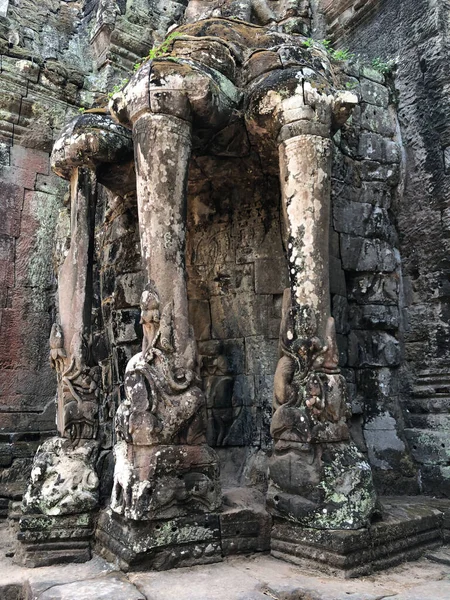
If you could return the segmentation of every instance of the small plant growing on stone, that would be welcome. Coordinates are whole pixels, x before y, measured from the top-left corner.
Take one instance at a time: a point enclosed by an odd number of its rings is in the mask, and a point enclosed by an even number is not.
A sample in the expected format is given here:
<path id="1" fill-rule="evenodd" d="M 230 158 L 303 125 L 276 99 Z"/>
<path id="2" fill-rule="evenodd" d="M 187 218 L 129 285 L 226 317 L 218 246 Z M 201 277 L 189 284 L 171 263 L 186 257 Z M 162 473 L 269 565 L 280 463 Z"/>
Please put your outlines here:
<path id="1" fill-rule="evenodd" d="M 393 70 L 395 66 L 395 60 L 383 61 L 381 58 L 377 57 L 372 60 L 371 65 L 373 69 L 384 75 L 390 74 Z"/>
<path id="2" fill-rule="evenodd" d="M 154 60 L 155 58 L 159 58 L 163 56 L 168 53 L 173 42 L 175 38 L 179 37 L 181 33 L 173 32 L 163 41 L 161 45 L 155 48 L 151 49 L 148 55 L 148 60 Z"/>
<path id="3" fill-rule="evenodd" d="M 354 55 L 347 49 L 343 49 L 335 50 L 331 49 L 330 52 L 331 57 L 335 60 L 340 61 L 346 61 L 351 59 Z"/>
<path id="4" fill-rule="evenodd" d="M 346 89 L 351 90 L 355 89 L 358 85 L 358 83 L 354 81 L 350 81 L 346 82 Z"/>
<path id="5" fill-rule="evenodd" d="M 343 61 L 352 59 L 355 56 L 347 49 L 341 49 L 335 50 L 332 48 L 332 44 L 331 40 L 324 39 L 317 42 L 322 45 L 332 60 Z M 308 38 L 303 41 L 303 47 L 310 48 L 314 47 L 314 41 L 312 38 Z"/>
<path id="6" fill-rule="evenodd" d="M 111 99 L 114 95 L 115 94 L 119 92 L 128 84 L 129 80 L 128 78 L 124 78 L 120 83 L 116 84 L 108 94 L 108 99 Z"/>
<path id="7" fill-rule="evenodd" d="M 80 114 L 84 114 L 84 113 L 86 109 L 83 107 L 79 107 L 78 111 Z"/>
<path id="8" fill-rule="evenodd" d="M 171 33 L 173 34 L 168 35 L 166 39 L 159 46 L 154 48 L 150 50 L 148 56 L 141 60 L 141 61 L 134 64 L 133 69 L 136 73 L 144 63 L 150 60 L 151 61 L 157 58 L 160 58 L 168 54 L 171 45 L 174 39 L 180 36 L 180 33 L 176 32 Z M 169 60 L 176 61 L 176 59 L 171 57 L 165 57 Z"/>

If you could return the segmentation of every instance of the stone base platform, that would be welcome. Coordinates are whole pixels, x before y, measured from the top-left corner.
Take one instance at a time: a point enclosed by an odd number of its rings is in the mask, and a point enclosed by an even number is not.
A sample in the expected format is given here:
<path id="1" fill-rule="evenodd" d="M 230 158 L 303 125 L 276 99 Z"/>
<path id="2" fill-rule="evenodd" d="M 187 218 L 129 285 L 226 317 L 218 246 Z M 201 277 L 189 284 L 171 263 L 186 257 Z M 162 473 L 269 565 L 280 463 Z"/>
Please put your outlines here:
<path id="1" fill-rule="evenodd" d="M 0 519 L 11 517 L 11 510 L 14 510 L 14 506 L 18 504 L 22 499 L 26 486 L 25 482 L 21 482 L 17 483 L 8 483 L 0 484 Z"/>
<path id="2" fill-rule="evenodd" d="M 442 531 L 444 544 L 450 544 L 450 500 L 446 499 L 436 498 L 431 498 L 428 500 L 429 506 L 435 508 L 443 513 Z"/>
<path id="3" fill-rule="evenodd" d="M 237 554 L 268 551 L 270 547 L 271 518 L 254 489 L 238 488 L 225 492 L 223 512 L 164 520 L 142 521 L 132 521 L 124 518 L 110 510 L 103 511 L 99 517 L 95 538 L 95 551 L 106 559 L 115 563 L 124 571 L 167 570 L 176 567 L 185 567 L 222 561 L 224 557 Z"/>
<path id="4" fill-rule="evenodd" d="M 444 539 L 444 527 L 450 513 L 450 501 L 440 500 L 436 506 L 430 498 L 382 498 L 382 520 L 373 524 L 370 528 L 351 531 L 325 530 L 316 530 L 304 527 L 285 520 L 275 519 L 271 537 L 271 552 L 273 556 L 290 562 L 332 574 L 342 575 L 348 578 L 368 575 L 374 572 L 392 567 L 407 561 L 416 560 L 428 550 L 441 546 Z"/>
<path id="5" fill-rule="evenodd" d="M 39 567 L 65 563 L 79 563 L 89 561 L 91 557 L 91 541 L 94 531 L 94 521 L 91 513 L 61 516 L 31 515 L 23 515 L 19 521 L 18 542 L 15 557 L 15 561 L 27 567 Z"/>
<path id="6" fill-rule="evenodd" d="M 96 533 L 95 550 L 100 556 L 116 564 L 123 571 L 165 570 L 177 567 L 185 567 L 197 564 L 208 564 L 222 560 L 220 538 L 219 518 L 217 514 L 209 514 L 155 521 L 135 521 L 127 520 L 110 510 L 106 510 L 99 517 Z"/>

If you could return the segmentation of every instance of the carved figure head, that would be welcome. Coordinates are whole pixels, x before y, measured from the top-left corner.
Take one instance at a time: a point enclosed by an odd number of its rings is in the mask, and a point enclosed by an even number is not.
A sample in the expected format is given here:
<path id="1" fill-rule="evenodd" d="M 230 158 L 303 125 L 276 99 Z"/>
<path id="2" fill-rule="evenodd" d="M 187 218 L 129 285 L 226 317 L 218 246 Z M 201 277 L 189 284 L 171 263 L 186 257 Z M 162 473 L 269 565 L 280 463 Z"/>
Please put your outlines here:
<path id="1" fill-rule="evenodd" d="M 144 292 L 142 293 L 140 305 L 141 309 L 141 324 L 152 323 L 159 323 L 160 319 L 160 300 L 155 286 L 153 282 L 150 282 L 145 288 Z"/>
<path id="2" fill-rule="evenodd" d="M 60 325 L 56 323 L 52 325 L 49 342 L 51 350 L 63 348 L 64 342 L 63 333 L 62 329 Z"/>

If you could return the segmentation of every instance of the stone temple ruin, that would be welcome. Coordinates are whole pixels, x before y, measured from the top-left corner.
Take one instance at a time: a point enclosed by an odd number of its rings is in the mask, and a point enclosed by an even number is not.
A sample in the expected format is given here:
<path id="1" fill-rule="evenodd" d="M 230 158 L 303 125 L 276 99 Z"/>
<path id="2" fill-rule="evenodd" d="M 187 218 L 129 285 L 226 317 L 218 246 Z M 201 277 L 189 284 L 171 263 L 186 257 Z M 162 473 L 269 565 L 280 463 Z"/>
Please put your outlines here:
<path id="1" fill-rule="evenodd" d="M 216 562 L 235 554 L 269 551 L 277 558 L 355 577 L 418 557 L 448 540 L 450 461 L 449 453 L 450 339 L 448 240 L 448 66 L 445 56 L 447 6 L 407 9 L 411 2 L 274 0 L 90 0 L 83 2 L 44 0 L 36 10 L 30 0 L 0 2 L 1 79 L 5 90 L 0 101 L 1 280 L 0 433 L 0 509 L 16 529 L 15 561 L 30 567 L 89 560 L 93 551 L 124 570 L 158 570 Z"/>

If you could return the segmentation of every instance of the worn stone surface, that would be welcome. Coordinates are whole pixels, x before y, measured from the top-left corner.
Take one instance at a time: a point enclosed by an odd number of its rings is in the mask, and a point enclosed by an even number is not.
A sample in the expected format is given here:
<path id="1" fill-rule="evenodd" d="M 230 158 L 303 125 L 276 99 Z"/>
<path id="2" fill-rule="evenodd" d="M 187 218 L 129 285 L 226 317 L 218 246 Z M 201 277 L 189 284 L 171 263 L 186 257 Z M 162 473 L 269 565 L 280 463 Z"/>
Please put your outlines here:
<path id="1" fill-rule="evenodd" d="M 125 580 L 121 580 L 120 576 L 114 575 L 110 575 L 103 578 L 81 582 L 77 582 L 54 586 L 40 594 L 39 600 L 71 600 L 75 596 L 81 600 L 88 600 L 95 597 L 99 600 L 106 600 L 112 598 L 116 600 L 145 600 L 145 596 L 140 593 L 137 588 Z"/>
<path id="2" fill-rule="evenodd" d="M 328 19 L 329 31 L 339 44 L 370 58 L 377 57 L 382 63 L 395 65 L 393 89 L 398 111 L 397 141 L 401 143 L 403 178 L 401 200 L 395 207 L 401 257 L 404 295 L 401 300 L 405 309 L 405 357 L 408 368 L 404 393 L 407 407 L 416 407 L 422 401 L 422 410 L 428 414 L 427 407 L 439 402 L 440 394 L 438 380 L 448 372 L 447 249 L 448 242 L 446 221 L 448 198 L 448 170 L 446 165 L 449 131 L 447 112 L 448 98 L 444 90 L 448 84 L 448 4 L 409 1 L 400 3 L 389 0 L 385 2 L 366 2 L 363 7 L 354 2 L 324 2 L 324 10 Z M 445 437 L 447 429 L 442 421 L 432 426 L 428 424 L 417 434 L 412 433 L 415 458 L 421 462 L 421 480 L 426 491 L 448 495 L 447 460 L 441 453 L 438 431 Z M 384 101 L 381 95 L 375 98 L 378 82 L 364 85 L 365 105 L 361 115 L 361 126 L 367 131 L 390 137 L 395 131 L 387 125 L 386 114 L 380 109 Z M 372 151 L 378 155 L 369 160 L 382 161 L 381 145 L 372 143 Z M 441 408 L 440 413 L 447 416 L 447 409 Z M 377 170 L 371 167 L 370 172 L 375 176 Z M 425 402 L 424 387 L 428 388 Z"/>
<path id="3" fill-rule="evenodd" d="M 27 1 L 0 4 L 1 81 L 5 90 L 0 105 L 0 190 L 6 208 L 0 214 L 0 413 L 0 514 L 5 515 L 21 495 L 1 486 L 27 477 L 38 443 L 53 431 L 53 385 L 45 349 L 51 323 L 51 363 L 58 373 L 58 427 L 75 445 L 95 437 L 98 441 L 99 502 L 110 501 L 115 459 L 113 507 L 129 517 L 169 519 L 219 508 L 218 458 L 204 443 L 219 449 L 224 477 L 252 483 L 265 492 L 266 451 L 271 449 L 270 422 L 275 442 L 268 499 L 272 510 L 303 516 L 311 510 L 319 527 L 355 527 L 371 514 L 374 502 L 368 464 L 380 493 L 427 491 L 449 494 L 447 345 L 446 254 L 448 148 L 446 114 L 446 3 L 352 2 L 275 2 L 271 0 L 236 2 L 89 1 L 85 3 L 44 0 L 38 9 Z M 267 548 L 267 514 L 248 514 L 239 502 L 228 516 L 227 552 Z M 297 356 L 277 355 L 283 290 L 291 284 L 293 305 L 307 306 Z M 96 108 L 72 121 L 54 148 L 54 168 L 72 181 L 71 212 L 63 206 L 64 189 L 49 175 L 47 150 L 79 105 Z M 364 52 L 366 62 L 337 63 L 322 45 L 292 34 L 306 34 L 311 24 L 317 39 L 331 36 L 336 45 Z M 152 278 L 162 304 L 145 306 L 139 323 L 140 294 Z M 107 115 L 105 93 L 126 76 L 111 104 L 118 126 Z M 384 73 L 392 56 L 399 55 L 396 84 Z M 53 271 L 60 270 L 59 300 L 55 301 Z M 355 414 L 349 431 L 346 387 Z M 169 27 L 181 24 L 176 35 L 161 46 Z M 47 535 L 52 543 L 58 529 L 44 528 L 35 539 Z M 218 546 L 207 556 L 204 546 L 201 561 L 219 558 Z M 131 75 L 153 45 L 153 58 Z M 68 558 L 67 548 L 53 546 L 54 556 Z M 84 539 L 78 553 L 86 558 L 90 551 Z M 171 555 L 164 552 L 154 559 L 155 566 Z M 271 397 L 277 398 L 272 420 Z"/>
<path id="4" fill-rule="evenodd" d="M 328 600 L 352 597 L 356 600 L 380 600 L 387 597 L 396 598 L 402 594 L 423 600 L 433 600 L 440 593 L 447 592 L 448 567 L 423 559 L 357 580 L 345 580 L 332 577 L 265 556 L 228 558 L 223 563 L 162 572 L 144 573 L 131 573 L 125 576 L 117 571 L 114 566 L 96 556 L 87 563 L 32 569 L 13 564 L 11 558 L 4 555 L 5 550 L 10 548 L 11 533 L 2 526 L 0 562 L 1 566 L 0 587 L 2 594 L 16 590 L 11 598 L 6 594 L 6 600 L 18 600 L 25 589 L 33 597 L 40 598 L 43 593 L 63 592 L 66 585 L 78 585 L 86 595 L 85 600 L 97 599 L 102 589 L 108 589 L 108 582 L 114 585 L 115 594 L 125 589 L 125 598 L 153 598 L 161 600 L 172 599 L 175 592 L 181 599 L 202 598 L 216 600 L 251 598 L 261 600 L 269 593 L 284 598 L 293 598 L 306 594 L 317 600 Z M 411 596 L 417 591 L 420 596 Z"/>

